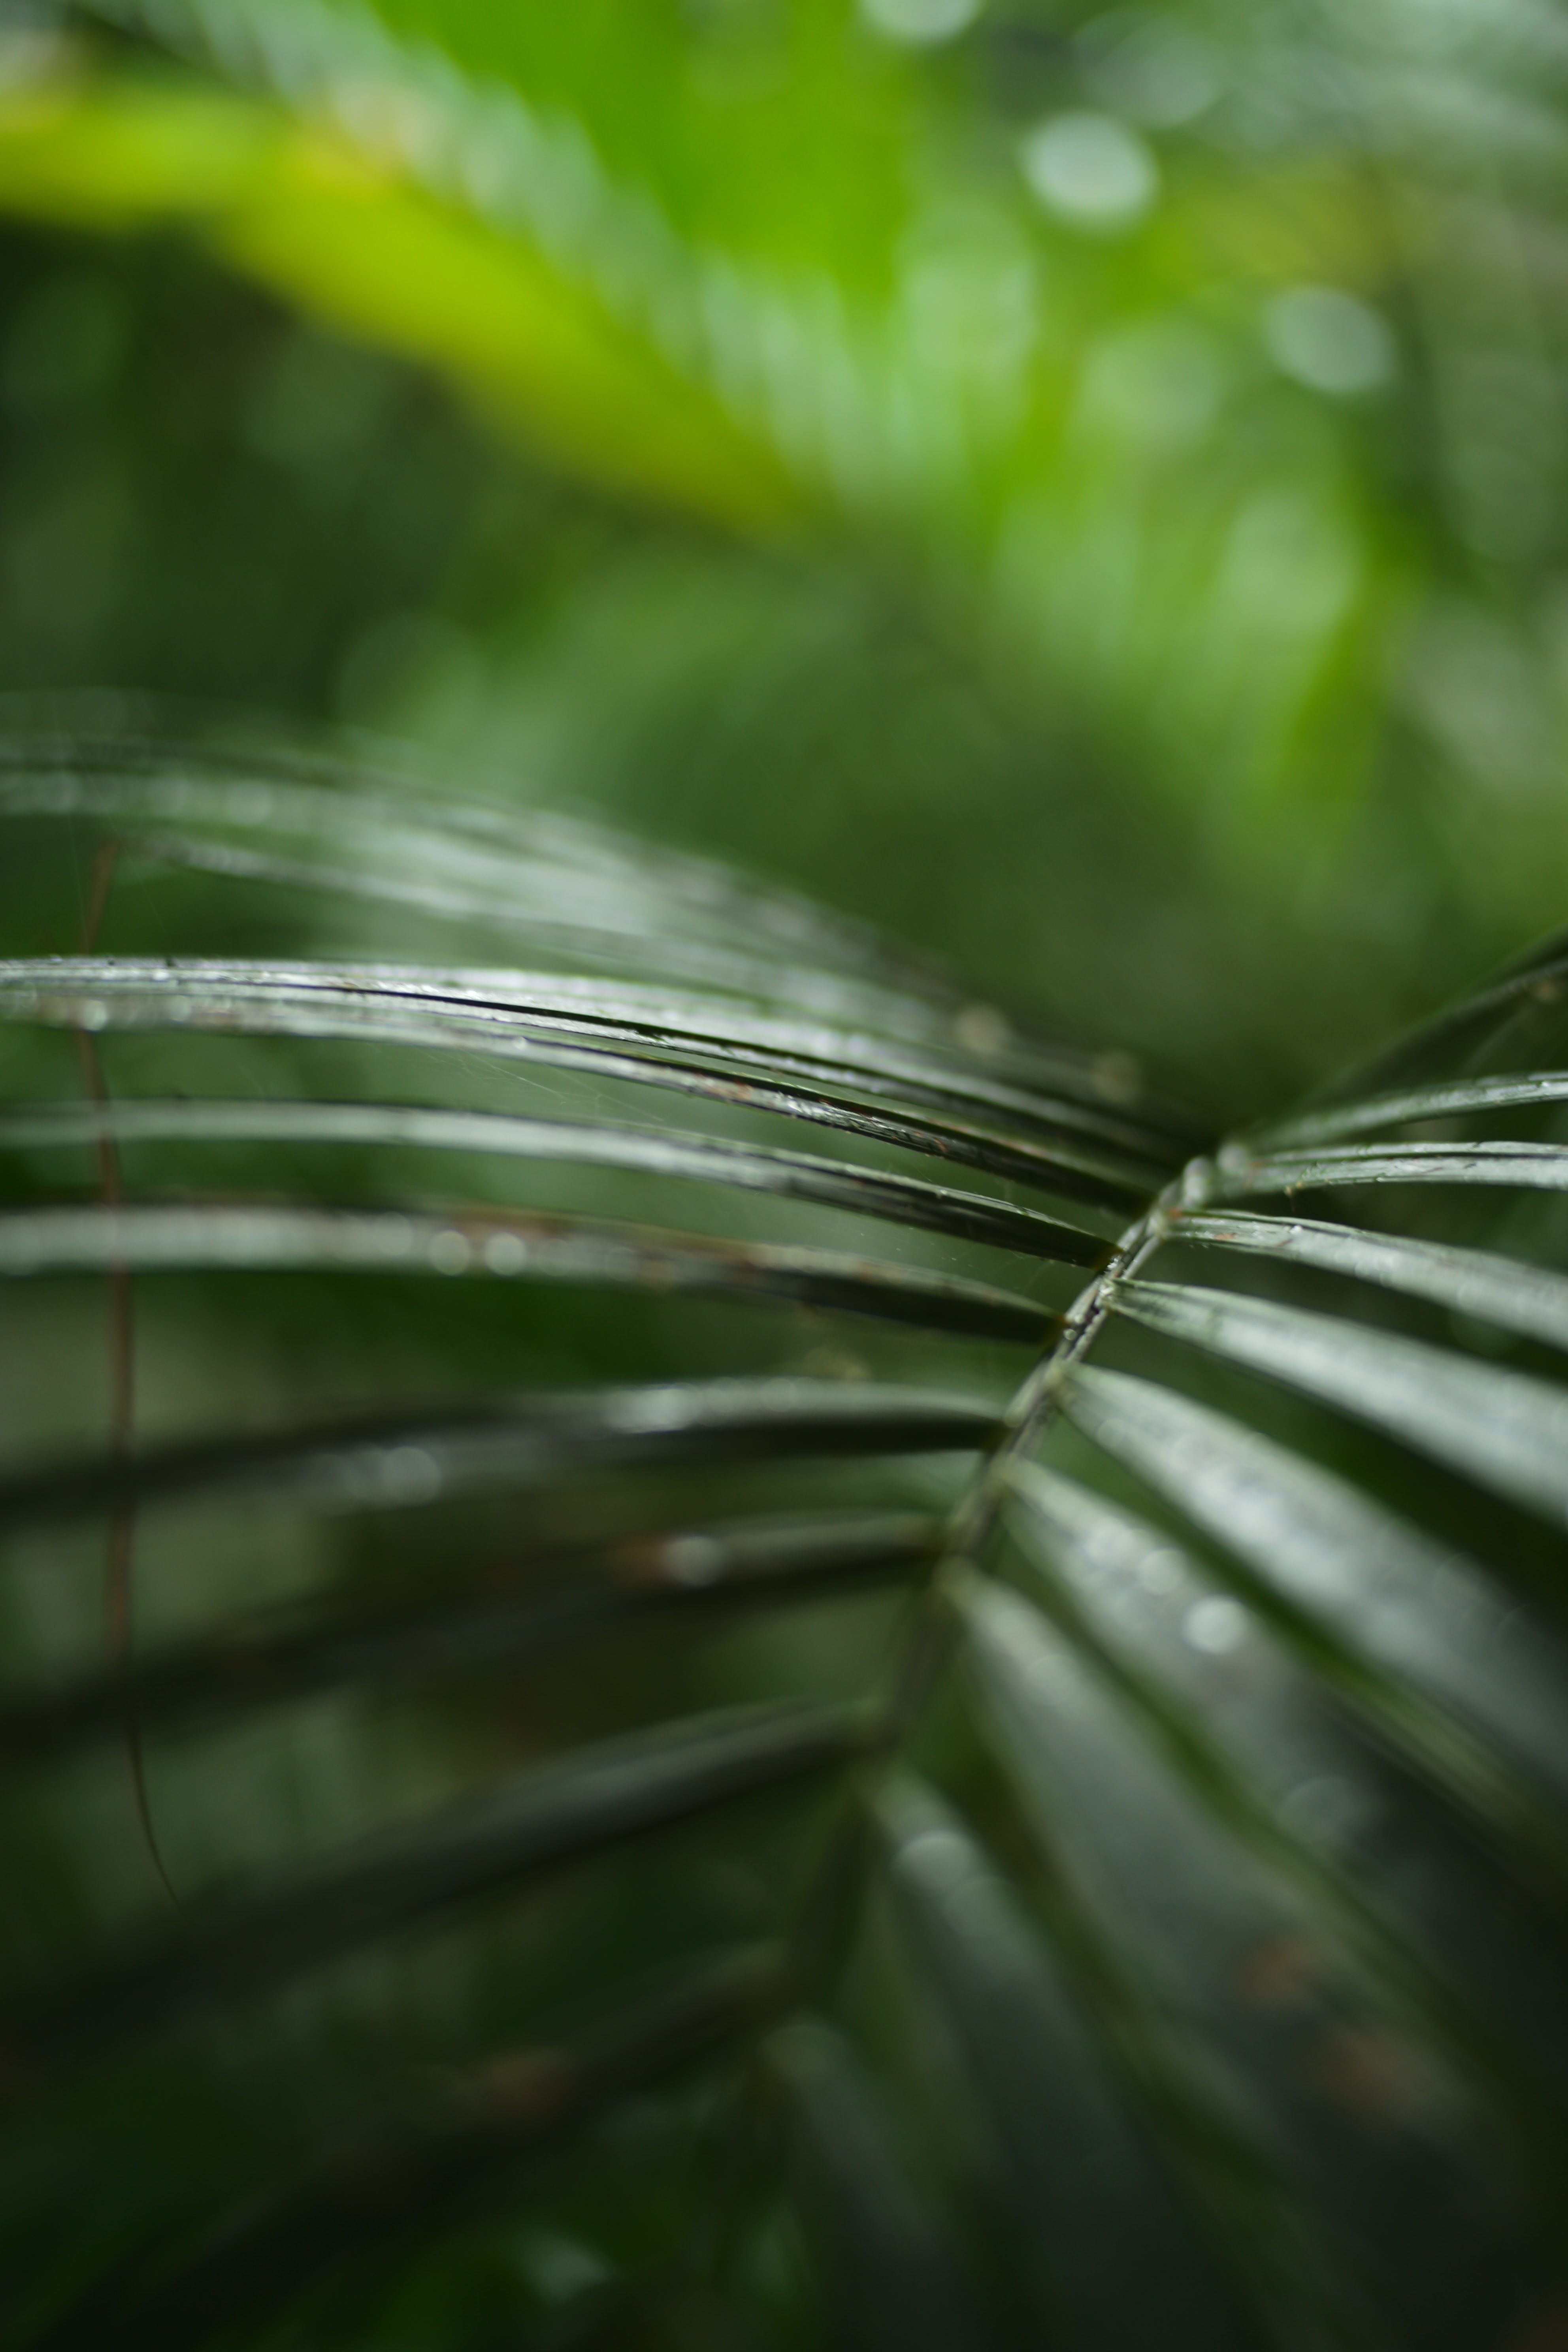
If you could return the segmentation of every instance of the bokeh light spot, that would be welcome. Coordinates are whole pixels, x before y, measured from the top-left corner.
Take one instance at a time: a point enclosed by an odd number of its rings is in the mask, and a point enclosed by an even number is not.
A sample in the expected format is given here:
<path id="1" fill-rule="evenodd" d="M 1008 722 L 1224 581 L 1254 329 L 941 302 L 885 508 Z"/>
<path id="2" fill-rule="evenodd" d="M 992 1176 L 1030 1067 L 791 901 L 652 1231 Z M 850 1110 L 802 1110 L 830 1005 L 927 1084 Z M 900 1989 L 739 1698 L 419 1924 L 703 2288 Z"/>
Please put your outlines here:
<path id="1" fill-rule="evenodd" d="M 955 37 L 972 23 L 979 11 L 979 0 L 861 0 L 862 13 L 878 32 L 891 39 L 916 46 L 936 45 Z"/>
<path id="2" fill-rule="evenodd" d="M 1087 111 L 1058 114 L 1037 126 L 1025 140 L 1020 158 L 1030 189 L 1047 210 L 1075 226 L 1093 232 L 1114 232 L 1136 225 L 1152 208 L 1158 195 L 1159 175 L 1153 153 L 1139 134 L 1113 117 Z"/>
<path id="3" fill-rule="evenodd" d="M 1276 296 L 1266 308 L 1263 331 L 1270 354 L 1281 372 L 1313 390 L 1342 397 L 1368 393 L 1384 383 L 1394 373 L 1394 351 L 1392 334 L 1377 312 L 1352 296 L 1328 287 L 1299 286 Z"/>

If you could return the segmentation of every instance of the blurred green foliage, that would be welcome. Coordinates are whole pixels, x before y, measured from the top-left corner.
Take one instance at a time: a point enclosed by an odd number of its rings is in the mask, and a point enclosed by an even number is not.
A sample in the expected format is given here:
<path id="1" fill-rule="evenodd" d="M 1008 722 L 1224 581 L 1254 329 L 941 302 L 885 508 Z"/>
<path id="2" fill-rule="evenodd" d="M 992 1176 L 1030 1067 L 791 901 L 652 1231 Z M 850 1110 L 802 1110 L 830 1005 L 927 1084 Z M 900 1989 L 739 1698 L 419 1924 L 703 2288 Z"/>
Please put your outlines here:
<path id="1" fill-rule="evenodd" d="M 10 17 L 0 47 L 0 205 L 6 211 L 0 611 L 11 688 L 131 687 L 374 727 L 426 747 L 453 780 L 534 801 L 587 804 L 806 885 L 956 959 L 985 985 L 1181 1061 L 1229 1112 L 1283 1096 L 1525 943 L 1568 898 L 1559 771 L 1568 681 L 1561 329 L 1568 33 L 1531 0 L 1114 9 L 987 0 L 605 0 L 567 9 L 500 9 L 475 0 L 120 0 Z"/>
<path id="2" fill-rule="evenodd" d="M 896 930 L 994 996 L 1173 1066 L 1228 1120 L 1286 1100 L 1563 919 L 1568 867 L 1559 766 L 1568 708 L 1568 467 L 1561 317 L 1568 278 L 1568 26 L 1534 0 L 1216 0 L 1109 9 L 1080 0 L 152 0 L 0 5 L 0 682 L 24 712 L 132 732 L 143 693 L 222 733 L 234 711 L 399 739 L 415 771 L 464 795 L 611 815 L 653 840 L 710 850 Z M 694 1947 L 773 1934 L 795 1916 L 824 1822 L 813 1788 L 735 1847 L 704 1831 L 604 1886 L 590 1874 L 487 1934 L 363 1959 L 192 2063 L 92 2089 L 0 2156 L 39 2312 L 252 2190 L 351 2121 L 391 2039 L 412 2116 L 444 2074 Z M 1002 1402 L 1016 1371 L 1000 1343 L 851 1327 L 784 1305 L 646 1292 L 419 1281 L 391 1273 L 216 1268 L 200 1261 L 136 1287 L 137 1444 L 395 1400 L 604 1381 L 959 1379 Z M 198 1769 L 153 1746 L 151 1807 L 182 1888 L 311 1853 L 584 1742 L 732 1699 L 871 1686 L 892 1649 L 896 1590 L 770 1627 L 625 1624 L 582 1660 L 493 1663 L 486 1696 L 325 1689 L 278 1727 L 218 1697 Z M 137 1625 L 154 1648 L 267 1608 L 550 1598 L 559 1565 L 625 1552 L 634 1585 L 653 1534 L 742 1512 L 856 1509 L 863 1465 L 731 1464 L 499 1503 L 388 1490 L 359 1517 L 224 1496 L 138 1534 Z M 622 2107 L 517 2225 L 386 2259 L 267 2341 L 479 2344 L 588 2300 L 607 2275 L 657 2271 L 693 2179 L 746 2181 L 730 2111 L 702 2089 Z M 93 1045 L 88 1018 L 8 1045 L 16 1097 L 153 1097 L 438 1101 L 647 1123 L 626 1074 L 486 1062 L 474 1045 L 125 1030 Z M 129 1146 L 132 1181 L 219 1213 L 248 1187 L 420 1213 L 658 1215 L 768 1244 L 810 1239 L 816 1210 L 766 1199 L 691 1208 L 677 1181 L 405 1153 L 258 1151 L 247 1137 Z M 488 956 L 516 937 L 371 887 L 417 885 L 419 846 L 346 829 L 334 914 L 289 876 L 125 856 L 97 941 L 110 954 Z M 144 1913 L 153 1883 L 123 1754 L 112 1748 L 11 1804 L 7 1961 L 30 1978 Z M 100 1284 L 72 1279 L 12 1300 L 3 1401 L 16 1461 L 98 1442 L 119 1410 Z M 847 1990 L 862 2036 L 924 2074 L 939 2132 L 904 2131 L 919 2171 L 966 2173 L 946 2059 L 878 1898 Z M 20 1547 L 5 1633 L 31 1673 L 102 1656 L 102 1546 L 77 1531 Z M 7 830 L 6 953 L 72 953 L 88 943 L 91 849 L 26 819 Z M 1009 1776 L 949 1695 L 911 1749 L 1047 1910 Z M 1422 1457 L 1372 1487 L 1546 1585 L 1558 1541 L 1479 1505 Z M 731 2263 L 779 2343 L 822 2340 L 784 2220 L 763 2217 Z M 10 1162 L 5 1202 L 112 1211 L 78 1139 Z M 1263 1427 L 1359 1475 L 1373 1447 L 1265 1397 Z M 876 1242 L 898 1268 L 985 1273 L 986 1255 L 897 1229 Z M 748 1087 L 684 1112 L 722 1141 L 767 1141 Z M 984 1064 L 1009 1032 L 964 986 L 944 1039 Z M 914 1465 L 894 1500 L 945 1509 L 956 1475 Z M 1079 1291 L 1068 1266 L 1018 1276 L 1043 1317 Z M 1118 1051 L 1089 1066 L 1106 1103 L 1138 1091 Z M 700 2310 L 644 2345 L 727 2343 Z M 626 2343 L 622 2305 L 573 2341 Z"/>

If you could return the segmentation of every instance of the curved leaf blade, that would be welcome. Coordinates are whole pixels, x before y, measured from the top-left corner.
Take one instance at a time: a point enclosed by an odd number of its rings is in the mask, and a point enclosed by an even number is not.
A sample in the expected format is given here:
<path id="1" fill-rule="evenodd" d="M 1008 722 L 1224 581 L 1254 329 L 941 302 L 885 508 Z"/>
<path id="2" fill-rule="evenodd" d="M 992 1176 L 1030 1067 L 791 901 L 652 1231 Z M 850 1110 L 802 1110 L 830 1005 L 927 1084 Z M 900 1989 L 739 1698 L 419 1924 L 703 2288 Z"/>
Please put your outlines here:
<path id="1" fill-rule="evenodd" d="M 1198 1246 L 1247 1253 L 1313 1267 L 1430 1300 L 1455 1314 L 1476 1318 L 1560 1348 L 1568 1346 L 1568 1278 L 1491 1253 L 1292 1218 L 1192 1213 L 1173 1223 L 1173 1238 Z"/>
<path id="2" fill-rule="evenodd" d="M 1145 1381 L 1088 1367 L 1075 1372 L 1064 1396 L 1066 1412 L 1088 1438 L 1133 1472 L 1293 1607 L 1300 1608 L 1377 1670 L 1377 1679 L 1358 1696 L 1377 1705 L 1391 1732 L 1419 1752 L 1462 1797 L 1512 1827 L 1519 1812 L 1490 1757 L 1493 1745 L 1563 1797 L 1568 1795 L 1568 1658 L 1543 1628 L 1522 1617 L 1513 1596 L 1497 1588 L 1476 1565 L 1435 1541 L 1337 1476 L 1206 1406 Z M 1457 1746 L 1443 1726 L 1412 1715 L 1406 1697 L 1415 1687 L 1484 1732 L 1487 1747 Z"/>
<path id="3" fill-rule="evenodd" d="M 217 1719 L 224 1723 L 324 1690 L 434 1680 L 542 1660 L 632 1624 L 717 1612 L 785 1609 L 916 1579 L 941 1551 L 941 1523 L 917 1515 L 869 1515 L 823 1525 L 756 1523 L 654 1532 L 573 1554 L 569 1572 L 536 1581 L 550 1555 L 513 1565 L 498 1592 L 491 1575 L 479 1593 L 402 1608 L 315 1608 L 227 1622 L 195 1640 L 142 1654 L 128 1669 L 0 1696 L 0 1764 L 32 1764 L 122 1734 L 128 1716 L 142 1734 Z"/>
<path id="4" fill-rule="evenodd" d="M 500 1213 L 448 1215 L 226 1201 L 174 1205 L 137 1202 L 0 1212 L 0 1279 L 87 1272 L 313 1270 L 543 1281 L 658 1292 L 689 1291 L 746 1303 L 771 1299 L 955 1335 L 1037 1345 L 1051 1320 L 1047 1309 L 1023 1297 L 966 1279 L 832 1252 L 737 1244 L 561 1213 L 532 1218 Z"/>
<path id="5" fill-rule="evenodd" d="M 1311 1150 L 1357 1134 L 1429 1119 L 1473 1117 L 1494 1111 L 1549 1106 L 1568 1099 L 1568 1072 L 1545 1072 L 1521 1076 L 1467 1078 L 1382 1095 L 1277 1122 L 1258 1131 L 1258 1141 L 1272 1150 Z"/>
<path id="6" fill-rule="evenodd" d="M 1418 1183 L 1496 1186 L 1553 1191 L 1568 1190 L 1568 1149 L 1544 1144 L 1482 1141 L 1469 1144 L 1411 1144 L 1392 1148 L 1367 1146 L 1249 1154 L 1241 1147 L 1221 1155 L 1212 1190 L 1214 1198 L 1237 1198 L 1324 1187 Z"/>
<path id="7" fill-rule="evenodd" d="M 1279 1381 L 1364 1422 L 1559 1525 L 1568 1517 L 1568 1395 L 1537 1380 L 1404 1338 L 1360 1328 L 1350 1320 L 1222 1292 L 1137 1281 L 1116 1287 L 1111 1312 Z"/>
<path id="8" fill-rule="evenodd" d="M 836 2336 L 878 2352 L 986 2352 L 995 2338 L 979 2316 L 936 2214 L 910 2186 L 898 2159 L 892 2128 L 868 2077 L 843 2038 L 817 2022 L 797 2021 L 774 2037 L 765 2054 L 790 2095 L 807 2223 L 821 2248 Z"/>
<path id="9" fill-rule="evenodd" d="M 258 1997 L 335 1958 L 458 1912 L 486 1896 L 521 1893 L 543 1875 L 765 1790 L 841 1768 L 862 1748 L 865 1728 L 857 1716 L 823 1709 L 773 1708 L 700 1719 L 583 1750 L 404 1830 L 379 1833 L 301 1870 L 191 1906 L 175 1932 L 152 1937 L 79 1983 L 16 2000 L 0 2037 L 5 2086 L 13 2096 L 46 2084 L 58 2070 L 97 2062 L 216 2006 Z"/>
<path id="10" fill-rule="evenodd" d="M 1034 1236 L 1046 1255 L 1045 1237 L 1068 1236 L 1060 1244 L 1079 1253 L 1066 1263 L 1092 1264 L 1106 1248 L 1100 1237 L 1004 1202 L 865 1166 L 661 1128 L 655 1131 L 609 1120 L 574 1122 L 377 1102 L 121 1100 L 108 1104 L 75 1103 L 22 1108 L 0 1117 L 0 1150 L 92 1144 L 106 1135 L 119 1144 L 171 1139 L 203 1145 L 256 1141 L 442 1151 L 601 1167 L 773 1192 L 976 1239 L 1003 1233 Z"/>
<path id="11" fill-rule="evenodd" d="M 1178 2036 L 1188 2039 L 1269 2168 L 1290 2186 L 1297 2223 L 1321 2235 L 1319 2287 L 1340 2340 L 1356 2340 L 1367 2325 L 1356 2310 L 1373 2282 L 1380 2299 L 1424 2273 L 1433 2230 L 1473 2173 L 1477 2116 L 1421 2019 L 1374 1998 L 1329 1906 L 1313 1901 L 1308 1882 L 1258 1864 L 1213 1805 L 1171 1770 L 1152 1739 L 1130 1735 L 1143 1711 L 1088 1675 L 1059 1633 L 1017 1592 L 974 1583 L 964 1597 L 970 1655 L 1045 1840 L 1113 1947 L 1139 1957 L 1139 1976 Z M 1379 2051 L 1386 2072 L 1370 2101 L 1336 2078 L 1331 2056 L 1341 2041 Z M 1465 2244 L 1460 2267 L 1495 2272 L 1500 2247 L 1491 2219 Z M 1288 1952 L 1311 1988 L 1301 1999 L 1275 1997 L 1272 1970 Z M 1518 2216 L 1508 2217 L 1500 2237 L 1517 2233 Z"/>
<path id="12" fill-rule="evenodd" d="M 884 1800 L 879 1817 L 896 1894 L 907 1912 L 921 1958 L 960 2041 L 967 2072 L 1004 2156 L 1005 2184 L 1014 2200 L 1031 2297 L 1044 2321 L 1070 2334 L 1093 2329 L 1110 2342 L 1139 2342 L 1154 2319 L 1175 2340 L 1241 2347 L 1254 2340 L 1237 2292 L 1139 2128 L 1037 1935 L 1031 1932 L 1012 1894 L 955 1815 L 923 1790 L 900 1786 Z"/>
<path id="13" fill-rule="evenodd" d="M 139 1506 L 217 1493 L 287 1496 L 324 1510 L 396 1509 L 424 1506 L 442 1497 L 586 1474 L 603 1467 L 677 1463 L 720 1465 L 764 1461 L 975 1452 L 994 1442 L 999 1424 L 995 1411 L 982 1403 L 911 1389 L 832 1381 L 740 1380 L 539 1394 L 423 1412 L 409 1408 L 257 1437 L 189 1441 L 11 1475 L 0 1482 L 0 1527 L 71 1521 L 132 1502 Z"/>
<path id="14" fill-rule="evenodd" d="M 438 994 L 408 1006 L 390 986 L 338 987 L 318 974 L 198 976 L 186 968 L 183 984 L 145 991 L 136 980 L 101 969 L 97 991 L 29 990 L 24 981 L 6 1003 L 8 974 L 0 971 L 0 1015 L 78 1030 L 190 1028 L 259 1036 L 342 1039 L 453 1047 L 667 1089 L 746 1108 L 771 1110 L 931 1156 L 962 1158 L 1016 1177 L 1026 1167 L 1030 1184 L 1109 1206 L 1141 1201 L 1143 1190 L 1074 1154 L 975 1142 L 943 1151 L 941 1136 L 909 1120 L 896 1121 L 796 1088 L 786 1089 L 568 1039 L 506 1008 L 456 1005 Z M 845 1206 L 831 1190 L 860 1183 L 864 1200 L 908 1202 L 911 1223 L 942 1216 L 943 1202 L 998 1239 L 1055 1236 L 1073 1265 L 1091 1265 L 1104 1249 L 1100 1238 L 1036 1212 L 919 1179 L 776 1150 L 660 1131 L 521 1120 L 510 1123 L 513 1137 L 536 1136 L 531 1157 L 565 1156 L 563 1144 L 550 1155 L 547 1137 L 574 1135 L 606 1164 L 625 1164 L 635 1150 L 674 1156 L 686 1148 L 699 1159 L 666 1173 L 689 1173 L 727 1160 L 752 1189 L 772 1189 L 759 1170 L 790 1171 L 797 1195 Z M 294 1105 L 297 1139 L 309 1140 L 312 1121 L 322 1140 L 421 1142 L 415 1121 L 447 1117 L 452 1139 L 467 1119 L 505 1150 L 508 1128 L 496 1114 L 427 1111 L 387 1105 Z M 166 1132 L 194 1134 L 200 1112 L 186 1105 L 125 1105 L 102 1114 Z M 13 1130 L 16 1141 L 47 1142 L 51 1128 L 63 1136 L 88 1116 L 79 1105 L 20 1114 Z M 289 1117 L 287 1105 L 210 1105 L 211 1137 L 226 1120 L 234 1131 Z M 893 1208 L 865 1206 L 864 1214 L 897 1214 Z M 325 1132 L 332 1112 L 341 1123 L 336 1137 Z M 478 1149 L 453 1139 L 438 1148 Z"/>
<path id="15" fill-rule="evenodd" d="M 798 1990 L 781 1961 L 764 1955 L 693 1968 L 674 1989 L 605 2019 L 578 2042 L 495 2052 L 413 2121 L 391 2116 L 352 2139 L 319 2152 L 300 2173 L 249 2201 L 195 2244 L 151 2250 L 131 2279 L 113 2279 L 76 2297 L 41 2340 L 40 2352 L 92 2352 L 129 2320 L 166 2352 L 197 2352 L 219 2335 L 286 2311 L 323 2276 L 356 2256 L 417 2243 L 461 2226 L 517 2188 L 519 2175 L 563 2139 L 669 2079 L 752 2040 L 794 2005 Z"/>

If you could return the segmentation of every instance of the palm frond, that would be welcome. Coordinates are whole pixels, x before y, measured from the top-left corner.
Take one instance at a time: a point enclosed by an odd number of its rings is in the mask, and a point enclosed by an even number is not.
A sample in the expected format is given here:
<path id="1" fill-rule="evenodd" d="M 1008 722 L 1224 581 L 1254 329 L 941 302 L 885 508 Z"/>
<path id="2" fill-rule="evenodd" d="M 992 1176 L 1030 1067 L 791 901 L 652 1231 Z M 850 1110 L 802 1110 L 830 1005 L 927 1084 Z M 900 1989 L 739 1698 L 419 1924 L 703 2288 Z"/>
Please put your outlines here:
<path id="1" fill-rule="evenodd" d="M 10 1672 L 0 1703 L 0 1790 L 16 1887 L 0 2037 L 7 2161 L 38 2148 L 5 2240 L 9 2335 L 42 2352 L 136 2331 L 171 2345 L 380 2342 L 440 2266 L 510 2262 L 507 2319 L 521 2341 L 803 2341 L 1453 2347 L 1520 2340 L 1550 2292 L 1568 2154 L 1564 1278 L 1552 1265 L 1563 1072 L 1516 1067 L 1525 983 L 1506 982 L 1325 1107 L 1214 1149 L 1202 1118 L 1091 1049 L 1037 1040 L 942 974 L 791 899 L 571 826 L 457 808 L 331 761 L 58 742 L 7 750 L 0 820 L 113 858 L 107 952 L 16 959 L 1 969 L 0 1239 L 16 1427 L 0 1470 Z M 591 2283 L 562 2315 L 526 2249 L 550 2229 L 589 2239 Z M 96 1394 L 104 1292 L 129 1365 L 103 1435 Z M 182 1906 L 172 1916 L 124 1824 L 135 1784 Z M 1530 1134 L 1408 1135 L 1432 1119 L 1531 1125 Z M 100 1622 L 100 1538 L 121 1623 Z"/>

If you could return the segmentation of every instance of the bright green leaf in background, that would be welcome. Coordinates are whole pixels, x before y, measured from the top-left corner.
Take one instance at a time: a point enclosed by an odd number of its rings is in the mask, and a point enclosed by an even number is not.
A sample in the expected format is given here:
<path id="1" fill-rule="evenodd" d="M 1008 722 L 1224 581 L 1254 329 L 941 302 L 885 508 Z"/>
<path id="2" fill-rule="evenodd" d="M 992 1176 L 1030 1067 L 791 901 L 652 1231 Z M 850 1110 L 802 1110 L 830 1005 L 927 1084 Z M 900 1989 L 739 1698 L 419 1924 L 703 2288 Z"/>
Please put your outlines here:
<path id="1" fill-rule="evenodd" d="M 87 233 L 181 231 L 329 331 L 430 369 L 558 488 L 506 531 L 517 461 L 471 457 L 435 562 L 385 611 L 374 553 L 335 629 L 336 679 L 281 686 L 261 626 L 247 662 L 180 637 L 163 675 L 125 658 L 113 627 L 21 657 L 15 686 L 131 680 L 364 719 L 506 772 L 527 795 L 589 795 L 801 877 L 961 957 L 997 988 L 1093 1007 L 1193 1061 L 1253 1100 L 1313 1071 L 1553 919 L 1568 881 L 1556 773 L 1563 730 L 1563 406 L 1556 353 L 1567 48 L 1550 14 L 1524 5 L 1117 10 L 934 0 L 605 0 L 567 9 L 499 8 L 479 0 L 152 0 L 48 18 L 10 36 L 0 118 L 0 200 L 16 217 Z M 261 441 L 310 441 L 311 380 L 347 371 L 374 404 L 384 379 L 301 331 Z M 438 495 L 431 459 L 387 451 L 374 491 L 388 515 Z M 75 247 L 100 289 L 130 268 Z M 1246 1016 L 1216 982 L 1258 972 Z M 319 561 L 305 520 L 289 570 Z"/>

